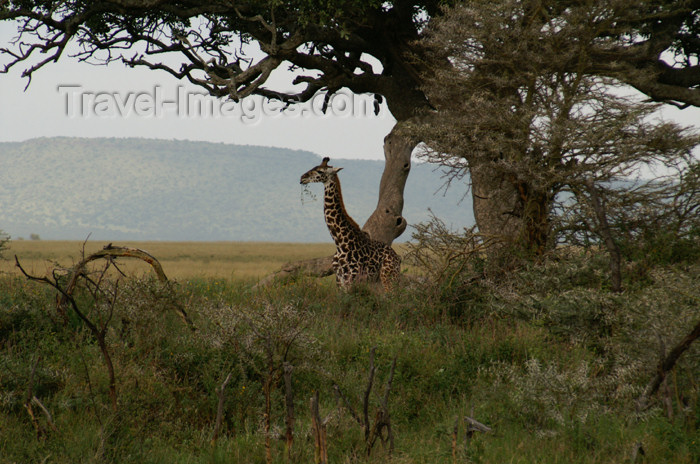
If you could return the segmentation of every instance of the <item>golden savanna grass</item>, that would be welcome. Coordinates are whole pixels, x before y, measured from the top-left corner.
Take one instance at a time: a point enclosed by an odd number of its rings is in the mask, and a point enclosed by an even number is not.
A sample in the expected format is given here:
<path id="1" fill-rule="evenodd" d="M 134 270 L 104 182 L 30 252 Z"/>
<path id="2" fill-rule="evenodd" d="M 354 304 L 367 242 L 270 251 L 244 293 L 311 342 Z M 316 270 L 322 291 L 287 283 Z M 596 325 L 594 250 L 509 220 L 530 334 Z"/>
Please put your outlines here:
<path id="1" fill-rule="evenodd" d="M 122 246 L 138 248 L 148 252 L 159 260 L 168 278 L 179 280 L 195 278 L 210 278 L 234 280 L 255 280 L 277 270 L 286 263 L 306 259 L 331 255 L 334 251 L 334 245 L 330 243 L 312 243 L 224 242 L 154 242 L 113 242 L 113 246 Z M 18 274 L 19 270 L 15 267 L 14 254 L 18 257 L 22 265 L 27 271 L 37 275 L 43 275 L 57 267 L 70 267 L 81 259 L 84 250 L 85 257 L 103 248 L 109 242 L 49 241 L 19 241 L 10 242 L 0 261 L 0 273 Z M 150 266 L 141 260 L 129 258 L 119 258 L 118 266 L 126 273 L 141 275 L 152 271 Z"/>

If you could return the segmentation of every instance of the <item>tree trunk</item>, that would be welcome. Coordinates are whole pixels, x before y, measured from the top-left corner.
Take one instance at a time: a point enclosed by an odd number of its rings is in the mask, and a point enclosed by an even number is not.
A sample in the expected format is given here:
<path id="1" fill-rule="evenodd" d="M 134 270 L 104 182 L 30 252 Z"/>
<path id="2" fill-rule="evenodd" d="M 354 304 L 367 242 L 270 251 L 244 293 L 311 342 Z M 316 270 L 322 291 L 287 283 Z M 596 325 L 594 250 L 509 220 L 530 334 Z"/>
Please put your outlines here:
<path id="1" fill-rule="evenodd" d="M 597 224 L 597 233 L 602 238 L 610 258 L 609 266 L 611 274 L 611 288 L 613 292 L 618 293 L 622 291 L 621 260 L 621 251 L 615 240 L 607 218 L 607 214 L 604 200 L 601 199 L 593 180 L 588 179 L 585 183 L 595 215 Z"/>
<path id="2" fill-rule="evenodd" d="M 487 239 L 503 242 L 518 236 L 522 228 L 522 223 L 517 206 L 519 198 L 518 193 L 514 186 L 487 163 L 470 163 L 471 188 L 472 192 L 474 216 L 480 233 Z"/>
<path id="3" fill-rule="evenodd" d="M 416 143 L 400 132 L 401 123 L 397 123 L 389 134 L 384 139 L 385 166 L 380 183 L 378 203 L 376 209 L 368 219 L 363 228 L 372 238 L 390 244 L 404 232 L 407 226 L 407 222 L 402 216 L 404 189 L 411 166 L 411 155 Z"/>
<path id="4" fill-rule="evenodd" d="M 498 251 L 502 245 L 512 245 L 525 252 L 537 255 L 544 253 L 548 241 L 550 229 L 549 214 L 552 200 L 548 193 L 534 188 L 528 182 L 503 173 L 487 162 L 470 163 L 471 186 L 473 201 L 473 208 L 477 226 L 484 239 L 495 245 L 488 248 L 493 251 Z"/>
<path id="5" fill-rule="evenodd" d="M 384 143 L 385 166 L 380 183 L 377 207 L 363 226 L 363 230 L 369 234 L 371 238 L 390 244 L 405 231 L 408 222 L 402 217 L 404 189 L 411 167 L 411 154 L 417 143 L 409 136 L 405 135 L 401 129 L 402 125 L 399 121 L 385 138 Z M 267 286 L 279 278 L 293 275 L 302 275 L 314 277 L 324 277 L 333 274 L 331 256 L 327 256 L 288 264 L 278 271 L 265 277 L 259 282 L 257 286 Z"/>

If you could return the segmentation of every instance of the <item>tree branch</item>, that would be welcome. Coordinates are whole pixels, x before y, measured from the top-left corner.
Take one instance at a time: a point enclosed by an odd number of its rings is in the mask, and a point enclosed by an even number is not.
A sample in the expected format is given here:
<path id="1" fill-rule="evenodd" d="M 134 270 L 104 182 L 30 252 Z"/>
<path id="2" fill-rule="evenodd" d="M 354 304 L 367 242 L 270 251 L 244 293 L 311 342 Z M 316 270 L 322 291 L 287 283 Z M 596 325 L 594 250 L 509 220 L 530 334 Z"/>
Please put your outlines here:
<path id="1" fill-rule="evenodd" d="M 670 351 L 668 355 L 661 359 L 657 368 L 657 373 L 647 386 L 644 392 L 637 401 L 637 407 L 638 411 L 642 411 L 648 408 L 649 400 L 658 390 L 665 378 L 667 373 L 672 370 L 680 357 L 690 346 L 694 341 L 700 337 L 700 321 L 698 321 L 693 329 Z"/>

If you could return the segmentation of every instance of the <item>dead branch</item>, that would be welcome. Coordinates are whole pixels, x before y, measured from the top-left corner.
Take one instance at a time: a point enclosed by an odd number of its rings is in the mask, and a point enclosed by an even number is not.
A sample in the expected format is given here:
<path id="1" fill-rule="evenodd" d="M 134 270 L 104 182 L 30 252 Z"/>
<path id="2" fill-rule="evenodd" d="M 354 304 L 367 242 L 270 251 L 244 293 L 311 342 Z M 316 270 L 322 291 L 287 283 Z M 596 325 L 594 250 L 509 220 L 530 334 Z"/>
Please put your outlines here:
<path id="1" fill-rule="evenodd" d="M 672 370 L 680 357 L 700 335 L 700 321 L 698 321 L 695 326 L 669 353 L 669 354 L 661 359 L 657 368 L 657 373 L 647 386 L 644 392 L 637 400 L 637 411 L 645 411 L 649 406 L 649 400 L 658 390 L 665 378 L 668 372 Z"/>
<path id="2" fill-rule="evenodd" d="M 52 281 L 46 277 L 39 277 L 30 275 L 21 265 L 15 254 L 15 261 L 16 265 L 24 276 L 29 280 L 43 283 L 52 286 L 67 301 L 75 313 L 83 322 L 88 328 L 97 342 L 104 359 L 108 372 L 109 378 L 109 392 L 113 410 L 117 411 L 116 382 L 114 368 L 106 342 L 107 324 L 103 323 L 100 328 L 82 311 L 74 298 L 72 294 L 68 293 L 60 284 L 58 280 Z M 114 304 L 116 300 L 116 292 L 111 303 L 107 322 L 111 319 L 111 315 Z"/>
<path id="3" fill-rule="evenodd" d="M 471 438 L 475 432 L 487 433 L 492 431 L 492 428 L 485 425 L 469 416 L 465 416 L 464 420 L 466 424 L 466 434 L 467 438 Z"/>
<path id="4" fill-rule="evenodd" d="M 332 264 L 333 256 L 310 259 L 287 264 L 277 271 L 261 279 L 254 288 L 263 287 L 267 286 L 279 280 L 296 276 L 325 277 L 333 274 Z"/>
<path id="5" fill-rule="evenodd" d="M 57 427 L 56 427 L 51 414 L 46 407 L 36 396 L 32 396 L 32 403 L 36 404 L 36 405 L 41 409 L 45 416 L 48 424 L 54 432 L 58 431 Z"/>
<path id="6" fill-rule="evenodd" d="M 73 294 L 79 278 L 82 277 L 87 279 L 86 269 L 86 265 L 91 262 L 99 259 L 103 259 L 107 260 L 107 267 L 111 264 L 116 266 L 113 261 L 118 258 L 133 258 L 142 260 L 152 267 L 159 281 L 167 286 L 171 283 L 164 272 L 161 264 L 154 256 L 144 250 L 136 248 L 118 246 L 114 246 L 110 243 L 100 250 L 85 257 L 72 268 L 69 273 L 70 277 L 61 297 L 57 303 L 57 310 L 61 312 L 65 311 L 65 307 L 68 302 L 68 296 Z M 195 326 L 189 318 L 183 306 L 178 302 L 173 302 L 174 307 L 187 326 L 191 329 L 195 331 Z"/>
<path id="7" fill-rule="evenodd" d="M 343 404 L 348 410 L 357 423 L 362 427 L 363 426 L 363 422 L 352 406 L 347 398 L 342 392 L 337 384 L 334 384 L 333 388 L 335 393 L 338 405 L 342 399 Z"/>
<path id="8" fill-rule="evenodd" d="M 225 397 L 225 389 L 231 379 L 231 373 L 229 373 L 221 385 L 217 390 L 218 402 L 217 411 L 214 434 L 212 440 L 212 445 L 215 444 L 219 436 L 222 422 L 223 418 L 223 412 Z"/>
<path id="9" fill-rule="evenodd" d="M 283 374 L 285 386 L 285 397 L 286 411 L 285 424 L 286 428 L 285 439 L 285 447 L 288 460 L 290 459 L 291 450 L 293 443 L 293 431 L 295 419 L 294 412 L 294 401 L 292 385 L 292 374 L 293 366 L 285 361 L 283 368 Z"/>
<path id="10" fill-rule="evenodd" d="M 375 420 L 366 443 L 367 447 L 367 455 L 369 456 L 373 447 L 378 437 L 381 441 L 385 449 L 388 443 L 389 453 L 393 451 L 394 445 L 391 425 L 390 414 L 388 407 L 388 399 L 391 389 L 397 360 L 396 356 L 392 363 L 388 380 L 385 388 L 385 392 L 380 407 L 375 416 Z M 383 434 L 386 430 L 386 436 Z"/>
<path id="11" fill-rule="evenodd" d="M 21 265 L 17 256 L 15 256 L 16 266 L 27 279 L 49 285 L 58 291 L 57 310 L 61 313 L 65 313 L 65 309 L 68 305 L 83 322 L 95 338 L 102 354 L 109 377 L 109 393 L 113 411 L 117 410 L 116 376 L 106 339 L 108 327 L 112 317 L 117 299 L 117 288 L 108 300 L 107 313 L 103 320 L 94 321 L 78 306 L 73 294 L 81 277 L 85 280 L 95 301 L 99 298 L 99 294 L 104 292 L 101 288 L 102 281 L 109 267 L 117 257 L 128 257 L 141 259 L 151 265 L 162 283 L 168 284 L 168 280 L 158 260 L 147 252 L 136 248 L 120 247 L 113 247 L 111 243 L 101 250 L 84 258 L 70 269 L 68 281 L 64 286 L 61 282 L 59 277 L 55 271 L 52 280 L 45 276 L 41 277 L 30 275 Z M 93 280 L 86 271 L 87 264 L 98 259 L 106 259 L 107 261 L 97 278 Z M 183 308 L 177 303 L 176 308 L 189 327 L 194 328 Z"/>
<path id="12" fill-rule="evenodd" d="M 321 420 L 318 403 L 319 395 L 318 391 L 316 391 L 310 400 L 310 404 L 312 423 L 312 434 L 314 439 L 315 449 L 315 455 L 314 460 L 315 464 L 327 464 L 327 432 L 326 427 L 330 415 L 323 420 Z"/>
<path id="13" fill-rule="evenodd" d="M 374 421 L 370 421 L 369 412 L 370 397 L 374 383 L 376 371 L 375 358 L 376 346 L 370 349 L 370 363 L 367 384 L 362 397 L 362 417 L 360 417 L 350 403 L 348 399 L 342 392 L 337 384 L 333 385 L 338 406 L 342 403 L 348 410 L 353 418 L 363 430 L 365 439 L 367 456 L 369 456 L 374 445 L 379 438 L 384 446 L 388 448 L 391 453 L 394 447 L 393 434 L 391 426 L 390 415 L 388 405 L 388 401 L 392 386 L 397 360 L 396 356 L 393 360 L 383 396 L 378 409 L 375 414 Z"/>
<path id="14" fill-rule="evenodd" d="M 375 346 L 370 349 L 370 365 L 367 386 L 364 393 L 363 400 L 363 425 L 364 431 L 365 441 L 369 441 L 370 431 L 370 424 L 368 411 L 369 409 L 369 399 L 371 390 L 373 385 L 374 377 L 376 369 L 374 365 L 374 361 L 376 346 Z"/>

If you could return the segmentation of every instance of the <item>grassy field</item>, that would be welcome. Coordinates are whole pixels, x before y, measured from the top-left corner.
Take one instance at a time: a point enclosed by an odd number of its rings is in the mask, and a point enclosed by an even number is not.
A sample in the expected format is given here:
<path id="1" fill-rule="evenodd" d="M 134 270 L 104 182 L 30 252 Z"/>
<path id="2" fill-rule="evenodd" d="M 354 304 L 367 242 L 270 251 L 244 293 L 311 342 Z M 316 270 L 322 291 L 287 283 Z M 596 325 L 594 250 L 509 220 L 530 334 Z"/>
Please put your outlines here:
<path id="1" fill-rule="evenodd" d="M 228 242 L 114 242 L 114 245 L 139 248 L 148 252 L 159 260 L 168 278 L 178 280 L 197 278 L 210 278 L 249 281 L 258 279 L 278 269 L 285 263 L 329 255 L 334 252 L 334 245 L 330 243 L 315 244 L 297 243 Z M 24 268 L 33 273 L 42 274 L 54 268 L 57 262 L 60 266 L 68 267 L 80 260 L 83 252 L 87 255 L 103 248 L 108 242 L 47 241 L 24 240 L 11 242 L 5 254 L 5 260 L 0 260 L 0 273 L 18 273 L 12 255 L 17 255 Z M 119 266 L 127 273 L 138 275 L 151 272 L 150 266 L 140 260 L 124 259 Z"/>
<path id="2" fill-rule="evenodd" d="M 441 281 L 418 282 L 407 279 L 389 295 L 361 285 L 349 292 L 339 291 L 332 282 L 304 278 L 283 281 L 261 288 L 250 284 L 287 261 L 326 255 L 333 250 L 328 244 L 152 243 L 114 243 L 145 249 L 161 260 L 165 271 L 179 285 L 164 285 L 146 275 L 147 266 L 131 269 L 135 276 L 102 279 L 94 273 L 76 289 L 73 307 L 57 308 L 56 290 L 45 284 L 25 280 L 6 259 L 0 279 L 0 464 L 243 464 L 320 462 L 310 401 L 318 394 L 320 422 L 324 424 L 329 464 L 455 464 L 459 463 L 586 464 L 698 464 L 700 460 L 700 346 L 691 345 L 644 410 L 635 405 L 658 367 L 660 347 L 671 350 L 697 322 L 700 299 L 700 262 L 648 265 L 629 262 L 624 271 L 624 293 L 609 291 L 606 256 L 598 251 L 571 251 L 493 275 L 479 270 L 478 262 L 458 267 Z M 47 272 L 56 260 L 67 266 L 80 258 L 82 244 L 75 242 L 12 242 L 5 258 L 16 254 L 35 273 Z M 489 433 L 469 433 L 467 416 L 490 427 Z M 86 253 L 100 249 L 104 243 L 88 243 Z M 179 317 L 184 308 L 190 323 Z"/>

